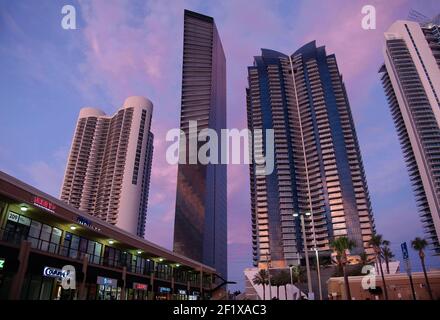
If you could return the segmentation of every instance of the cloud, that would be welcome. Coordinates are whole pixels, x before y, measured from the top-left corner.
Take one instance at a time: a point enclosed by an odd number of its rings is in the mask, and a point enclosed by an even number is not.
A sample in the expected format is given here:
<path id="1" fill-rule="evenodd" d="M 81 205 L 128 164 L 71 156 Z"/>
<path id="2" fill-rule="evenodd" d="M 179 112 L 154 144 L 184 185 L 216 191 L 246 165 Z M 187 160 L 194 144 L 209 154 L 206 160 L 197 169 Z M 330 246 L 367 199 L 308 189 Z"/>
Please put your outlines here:
<path id="1" fill-rule="evenodd" d="M 52 152 L 51 160 L 47 161 L 43 160 L 38 160 L 28 164 L 20 165 L 23 172 L 27 174 L 29 183 L 33 186 L 49 194 L 57 197 L 60 193 L 67 157 L 68 151 L 67 147 L 62 147 Z"/>

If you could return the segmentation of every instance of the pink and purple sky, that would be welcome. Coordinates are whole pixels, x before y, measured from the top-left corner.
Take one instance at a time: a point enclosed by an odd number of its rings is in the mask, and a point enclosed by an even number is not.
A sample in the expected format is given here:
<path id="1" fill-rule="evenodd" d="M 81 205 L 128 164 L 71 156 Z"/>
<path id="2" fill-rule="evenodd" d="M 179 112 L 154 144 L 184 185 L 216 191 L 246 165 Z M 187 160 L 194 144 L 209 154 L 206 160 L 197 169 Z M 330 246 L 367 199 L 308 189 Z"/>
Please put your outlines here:
<path id="1" fill-rule="evenodd" d="M 328 53 L 335 53 L 346 84 L 362 152 L 378 232 L 391 241 L 396 258 L 401 259 L 400 243 L 423 235 L 401 150 L 377 71 L 382 62 L 383 33 L 396 19 L 406 19 L 411 8 L 430 16 L 440 12 L 440 2 L 436 0 L 413 1 L 407 0 L 381 1 L 336 0 L 320 1 L 241 0 L 219 1 L 193 0 L 158 1 L 142 0 L 126 1 L 104 0 L 85 1 L 79 0 L 63 1 L 1 0 L 0 8 L 0 169 L 54 196 L 59 195 L 66 160 L 79 110 L 85 106 L 99 107 L 110 115 L 131 95 L 147 96 L 154 104 L 153 127 L 155 146 L 147 227 L 147 239 L 172 249 L 177 167 L 166 164 L 165 151 L 169 144 L 165 140 L 166 131 L 179 126 L 183 23 L 183 10 L 188 9 L 214 17 L 223 43 L 227 61 L 228 128 L 246 128 L 245 89 L 247 82 L 247 66 L 253 64 L 253 56 L 260 55 L 260 48 L 268 48 L 291 54 L 308 41 L 317 40 L 317 45 L 325 45 Z M 235 287 L 243 290 L 243 269 L 252 265 L 248 171 L 246 165 L 229 165 L 228 170 L 228 225 L 229 279 L 240 282 Z M 64 30 L 61 26 L 61 9 L 66 3 L 76 7 L 77 30 Z M 361 26 L 363 5 L 375 5 L 377 17 L 377 30 L 364 30 Z M 429 267 L 440 267 L 439 258 L 428 258 Z M 418 266 L 415 252 L 411 252 L 415 270 Z"/>

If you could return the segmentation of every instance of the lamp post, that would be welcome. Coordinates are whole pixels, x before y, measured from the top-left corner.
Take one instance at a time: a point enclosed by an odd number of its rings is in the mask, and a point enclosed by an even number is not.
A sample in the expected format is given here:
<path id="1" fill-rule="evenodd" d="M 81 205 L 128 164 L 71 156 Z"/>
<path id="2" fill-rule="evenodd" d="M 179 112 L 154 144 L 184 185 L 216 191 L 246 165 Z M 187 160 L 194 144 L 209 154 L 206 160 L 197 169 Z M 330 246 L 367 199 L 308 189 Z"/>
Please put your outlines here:
<path id="1" fill-rule="evenodd" d="M 304 214 L 299 214 L 295 212 L 294 214 L 293 212 L 293 217 L 300 217 L 303 239 L 304 250 L 306 266 L 307 277 L 308 289 L 308 293 L 310 296 L 311 292 L 313 295 L 313 292 L 311 280 L 311 276 L 309 260 L 307 242 L 304 220 Z M 311 216 L 310 212 L 306 212 L 305 215 L 307 216 Z"/>
<path id="2" fill-rule="evenodd" d="M 293 296 L 292 296 L 294 299 L 293 291 L 293 285 L 294 287 L 293 280 L 293 276 L 292 271 L 293 265 L 289 265 L 290 275 L 290 281 L 292 288 L 292 294 Z M 287 295 L 286 298 L 287 300 Z"/>
<path id="3" fill-rule="evenodd" d="M 271 301 L 272 299 L 272 292 L 271 287 L 272 287 L 271 283 L 270 266 L 270 261 L 267 253 L 266 256 L 266 262 L 268 275 L 269 291 L 269 297 Z"/>
<path id="4" fill-rule="evenodd" d="M 315 251 L 317 266 L 318 284 L 320 300 L 324 299 L 323 298 L 322 294 L 321 277 L 320 271 L 319 258 L 319 253 L 315 243 L 314 251 Z"/>
<path id="5" fill-rule="evenodd" d="M 292 288 L 292 296 L 294 301 L 296 299 L 294 299 L 295 297 L 293 291 L 294 284 L 293 279 L 293 273 L 292 268 L 293 270 L 294 265 L 289 265 L 290 275 L 291 284 Z M 298 284 L 298 296 L 297 300 L 300 300 L 301 298 L 301 290 Z M 300 268 L 300 262 L 298 262 L 298 268 Z M 299 279 L 297 279 L 297 280 L 299 284 Z"/>

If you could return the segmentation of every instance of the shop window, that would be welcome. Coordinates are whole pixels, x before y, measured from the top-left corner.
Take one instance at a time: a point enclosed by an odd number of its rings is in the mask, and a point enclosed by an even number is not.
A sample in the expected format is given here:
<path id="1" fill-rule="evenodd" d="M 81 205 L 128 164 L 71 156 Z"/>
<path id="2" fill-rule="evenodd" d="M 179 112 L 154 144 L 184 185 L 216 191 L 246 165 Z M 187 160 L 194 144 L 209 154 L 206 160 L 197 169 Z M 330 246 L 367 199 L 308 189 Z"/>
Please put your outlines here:
<path id="1" fill-rule="evenodd" d="M 41 229 L 42 225 L 40 222 L 33 220 L 31 223 L 30 227 L 28 240 L 31 242 L 31 246 L 34 248 L 38 248 L 38 241 L 40 237 Z"/>
<path id="2" fill-rule="evenodd" d="M 54 253 L 58 253 L 58 250 L 60 243 L 62 235 L 62 230 L 59 229 L 54 227 L 52 230 L 51 240 L 50 241 L 49 248 L 49 252 Z"/>
<path id="3" fill-rule="evenodd" d="M 100 261 L 102 250 L 102 244 L 100 243 L 95 242 L 95 249 L 93 259 L 93 263 L 98 264 L 100 264 L 101 261 Z"/>
<path id="4" fill-rule="evenodd" d="M 80 239 L 78 236 L 72 235 L 71 236 L 70 246 L 69 253 L 69 257 L 76 259 L 78 256 L 78 252 Z"/>
<path id="5" fill-rule="evenodd" d="M 52 228 L 51 226 L 44 224 L 42 226 L 40 238 L 40 242 L 39 249 L 43 251 L 48 251 L 50 238 L 51 238 Z"/>

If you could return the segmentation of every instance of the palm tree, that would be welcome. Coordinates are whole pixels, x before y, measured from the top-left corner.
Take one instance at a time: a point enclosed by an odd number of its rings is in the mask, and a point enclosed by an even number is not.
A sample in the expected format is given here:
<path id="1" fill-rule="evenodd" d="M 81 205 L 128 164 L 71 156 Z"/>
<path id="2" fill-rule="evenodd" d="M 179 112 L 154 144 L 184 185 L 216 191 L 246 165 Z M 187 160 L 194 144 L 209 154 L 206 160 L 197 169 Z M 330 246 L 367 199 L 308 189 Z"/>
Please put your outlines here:
<path id="1" fill-rule="evenodd" d="M 389 247 L 390 246 L 384 246 L 382 249 L 382 254 L 386 264 L 387 274 L 390 274 L 389 263 L 392 258 L 394 258 L 394 255 Z"/>
<path id="2" fill-rule="evenodd" d="M 283 285 L 282 282 L 281 276 L 280 272 L 276 272 L 271 278 L 271 284 L 272 286 L 276 286 L 277 290 L 277 295 L 276 297 L 279 301 L 279 287 Z"/>
<path id="3" fill-rule="evenodd" d="M 287 300 L 287 285 L 290 284 L 290 273 L 285 270 L 281 270 L 279 274 L 280 280 L 281 285 L 284 286 L 285 296 L 285 300 Z"/>
<path id="4" fill-rule="evenodd" d="M 266 269 L 260 269 L 258 273 L 254 276 L 253 280 L 253 284 L 258 285 L 262 285 L 263 289 L 263 300 L 265 300 L 265 288 L 269 283 L 269 275 Z"/>
<path id="5" fill-rule="evenodd" d="M 418 251 L 420 260 L 422 265 L 422 267 L 424 274 L 426 285 L 431 300 L 433 300 L 433 295 L 429 282 L 426 270 L 425 261 L 425 255 L 424 251 L 427 246 L 428 246 L 428 242 L 424 239 L 417 237 L 411 242 L 411 244 L 414 250 Z"/>
<path id="6" fill-rule="evenodd" d="M 383 236 L 379 234 L 376 234 L 372 236 L 372 237 L 369 241 L 369 245 L 372 246 L 375 252 L 376 257 L 376 261 L 378 262 L 381 273 L 384 290 L 385 299 L 388 300 L 388 293 L 385 280 L 382 264 L 381 257 L 382 250 L 382 246 L 387 246 L 391 243 L 388 241 L 383 239 Z"/>
<path id="7" fill-rule="evenodd" d="M 362 266 L 368 265 L 370 262 L 370 260 L 368 254 L 366 252 L 362 252 L 360 255 L 360 262 Z"/>
<path id="8" fill-rule="evenodd" d="M 355 242 L 346 237 L 340 237 L 331 241 L 330 246 L 336 254 L 336 262 L 339 268 L 342 272 L 344 277 L 344 281 L 346 294 L 348 300 L 351 300 L 351 294 L 349 285 L 348 276 L 346 272 L 347 256 L 347 250 L 350 251 L 355 247 Z"/>
<path id="9" fill-rule="evenodd" d="M 297 285 L 298 289 L 298 299 L 301 299 L 301 292 L 300 287 L 301 279 L 303 276 L 303 271 L 300 266 L 292 266 L 292 280 L 293 284 L 299 284 Z"/>

